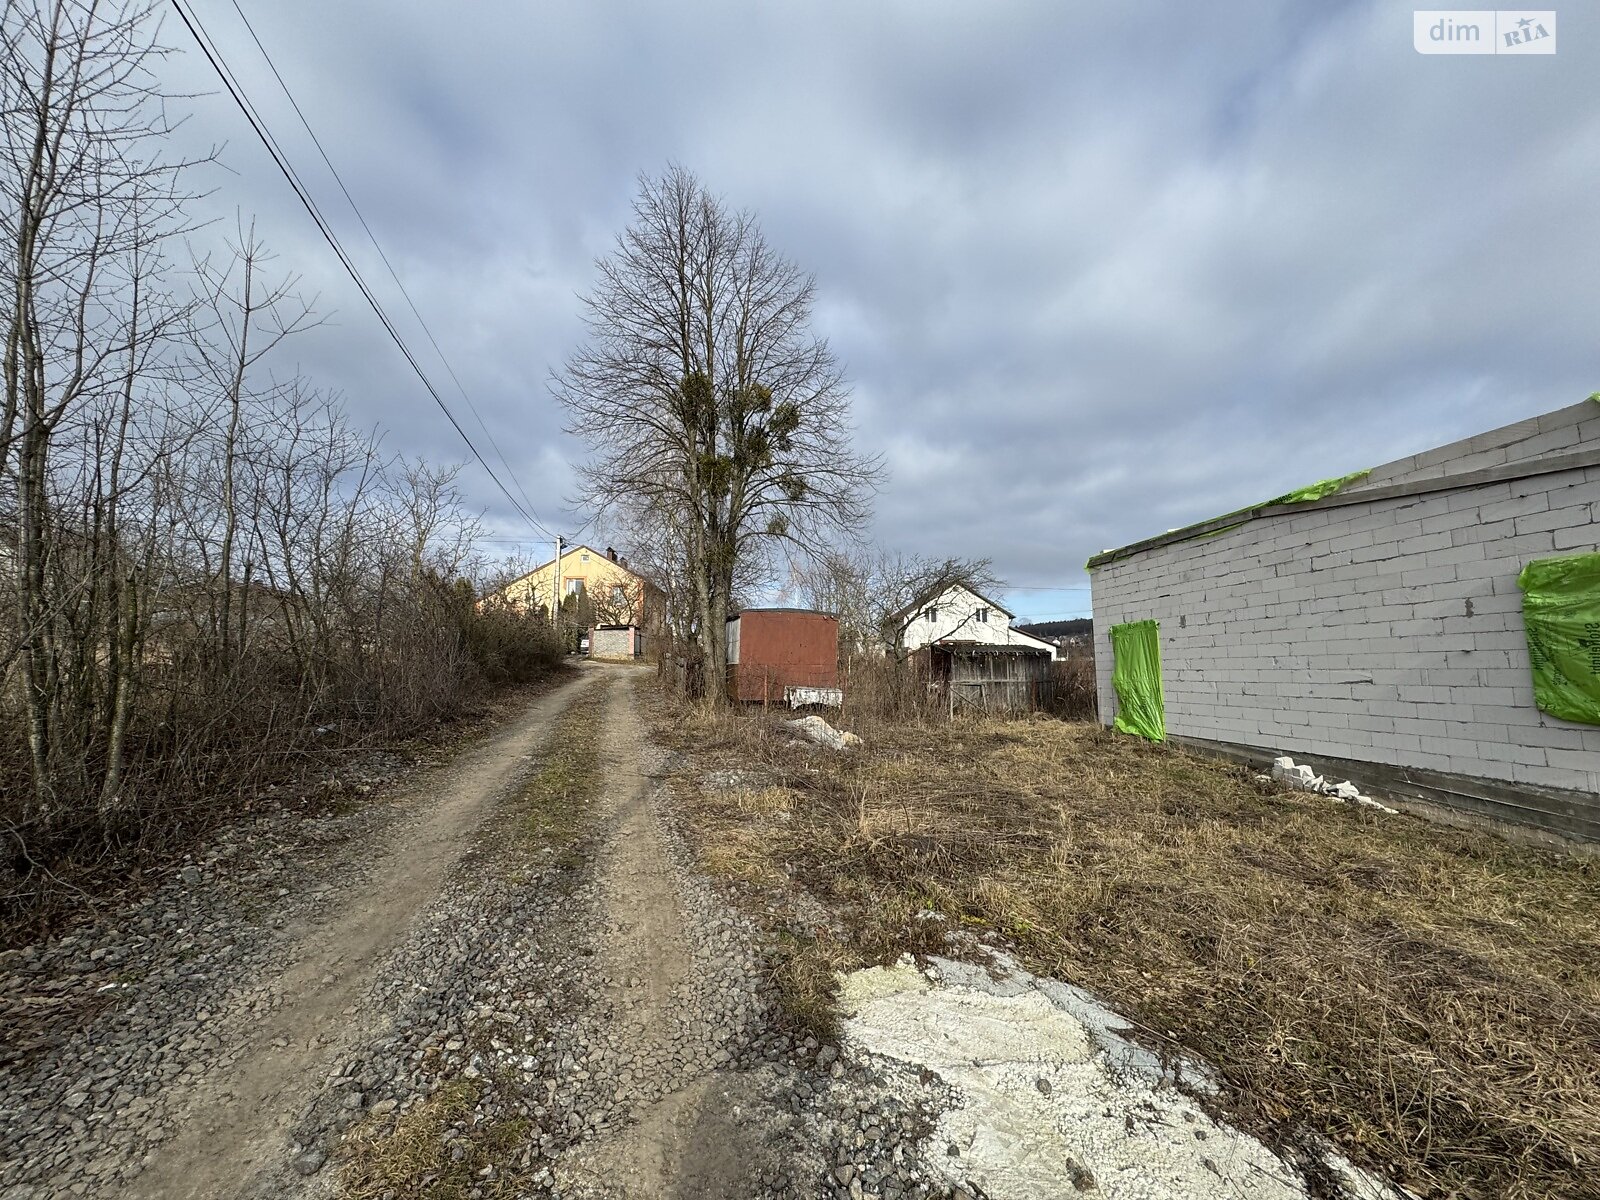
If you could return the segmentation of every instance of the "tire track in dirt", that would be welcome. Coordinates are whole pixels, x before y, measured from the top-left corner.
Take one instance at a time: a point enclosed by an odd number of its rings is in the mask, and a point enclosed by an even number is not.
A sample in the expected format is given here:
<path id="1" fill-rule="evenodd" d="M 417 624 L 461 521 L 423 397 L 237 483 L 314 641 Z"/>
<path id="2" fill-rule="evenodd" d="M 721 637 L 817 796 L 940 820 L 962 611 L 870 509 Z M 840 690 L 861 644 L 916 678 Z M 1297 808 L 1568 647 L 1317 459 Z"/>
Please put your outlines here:
<path id="1" fill-rule="evenodd" d="M 727 1197 L 755 1194 L 749 1176 L 759 1158 L 759 1126 L 751 1120 L 755 1079 L 728 1069 L 725 1022 L 700 1004 L 685 906 L 661 832 L 654 775 L 661 768 L 660 751 L 650 741 L 637 709 L 634 679 L 624 676 L 615 686 L 607 714 L 602 761 L 608 792 L 609 837 L 597 865 L 601 934 L 598 958 L 612 1020 L 594 1039 L 607 1062 L 602 1069 L 623 1081 L 618 1093 L 633 1117 L 597 1139 L 563 1167 L 561 1174 L 578 1195 L 638 1198 Z"/>
<path id="2" fill-rule="evenodd" d="M 150 1155 L 148 1165 L 124 1194 L 137 1200 L 249 1196 L 256 1176 L 282 1157 L 288 1131 L 306 1096 L 315 1092 L 343 1047 L 375 1032 L 356 1006 L 391 951 L 398 946 L 415 918 L 437 894 L 495 799 L 520 778 L 566 705 L 597 678 L 588 674 L 543 698 L 486 744 L 412 784 L 407 801 L 419 814 L 373 851 L 375 866 L 356 891 L 339 899 L 338 909 L 326 923 L 308 930 L 292 953 L 290 967 L 275 981 L 240 981 L 241 989 L 255 982 L 272 996 L 269 1011 L 251 1026 L 240 1055 L 226 1067 L 215 1070 L 185 1097 L 178 1135 Z"/>

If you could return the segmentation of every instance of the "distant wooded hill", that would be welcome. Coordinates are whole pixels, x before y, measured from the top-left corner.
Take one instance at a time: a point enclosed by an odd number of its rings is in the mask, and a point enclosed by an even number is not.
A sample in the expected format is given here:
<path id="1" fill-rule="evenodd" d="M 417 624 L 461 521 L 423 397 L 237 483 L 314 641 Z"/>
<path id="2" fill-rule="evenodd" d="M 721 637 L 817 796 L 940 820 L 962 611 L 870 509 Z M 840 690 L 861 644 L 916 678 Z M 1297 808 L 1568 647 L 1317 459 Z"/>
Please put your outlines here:
<path id="1" fill-rule="evenodd" d="M 1093 629 L 1092 619 L 1086 618 L 1079 618 L 1020 625 L 1016 627 L 1022 631 L 1037 637 L 1046 638 L 1063 636 L 1088 635 L 1092 637 Z"/>

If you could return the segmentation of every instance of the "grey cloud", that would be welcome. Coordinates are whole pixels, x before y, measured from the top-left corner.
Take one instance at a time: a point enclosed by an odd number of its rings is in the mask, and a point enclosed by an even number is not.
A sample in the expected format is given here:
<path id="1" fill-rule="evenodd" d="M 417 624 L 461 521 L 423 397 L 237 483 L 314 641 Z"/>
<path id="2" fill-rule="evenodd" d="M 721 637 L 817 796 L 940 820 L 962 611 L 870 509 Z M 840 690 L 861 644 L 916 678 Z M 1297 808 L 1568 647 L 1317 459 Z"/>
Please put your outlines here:
<path id="1" fill-rule="evenodd" d="M 1600 23 L 1587 9 L 1563 10 L 1555 58 L 1421 58 L 1410 47 L 1410 10 L 1374 3 L 1077 8 L 1051 3 L 478 4 L 254 2 L 250 12 L 541 513 L 556 521 L 581 444 L 563 435 L 544 382 L 583 332 L 576 300 L 627 214 L 636 175 L 681 160 L 734 204 L 757 209 L 770 238 L 818 278 L 818 320 L 856 382 L 858 436 L 897 468 L 879 506 L 878 535 L 909 550 L 994 557 L 1012 580 L 1080 587 L 1088 553 L 1250 502 L 1318 477 L 1401 455 L 1575 400 L 1595 388 L 1592 291 L 1600 248 L 1600 104 L 1591 87 Z M 231 140 L 214 210 L 260 212 L 262 234 L 340 316 L 297 351 L 321 383 L 344 389 L 357 416 L 389 425 L 395 450 L 464 456 L 230 107 L 214 96 L 198 102 L 190 137 Z M 393 314 L 405 311 L 235 22 L 207 17 Z M 506 534 L 519 527 L 486 478 L 470 475 L 474 493 Z M 172 68 L 183 87 L 205 80 L 189 54 Z"/>

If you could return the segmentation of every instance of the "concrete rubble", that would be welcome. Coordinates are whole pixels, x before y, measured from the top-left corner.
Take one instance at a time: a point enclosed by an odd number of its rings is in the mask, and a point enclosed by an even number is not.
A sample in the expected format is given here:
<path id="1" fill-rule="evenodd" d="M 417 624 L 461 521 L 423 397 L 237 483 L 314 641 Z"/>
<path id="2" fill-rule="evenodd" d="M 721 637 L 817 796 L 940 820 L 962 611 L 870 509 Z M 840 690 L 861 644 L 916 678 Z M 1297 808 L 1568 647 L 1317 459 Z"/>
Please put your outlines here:
<path id="1" fill-rule="evenodd" d="M 838 751 L 845 751 L 862 743 L 861 739 L 853 733 L 838 731 L 819 716 L 810 715 L 801 719 L 784 722 L 787 726 L 803 737 L 811 741 Z"/>
<path id="2" fill-rule="evenodd" d="M 1297 790 L 1319 794 L 1348 803 L 1372 808 L 1393 815 L 1397 811 L 1364 794 L 1353 784 L 1348 781 L 1335 782 L 1316 774 L 1308 765 L 1295 763 L 1291 757 L 1283 756 L 1274 759 L 1269 778 Z"/>
<path id="3" fill-rule="evenodd" d="M 1191 1200 L 1232 1195 L 1260 1200 L 1300 1200 L 1330 1194 L 1311 1180 L 1336 1183 L 1339 1200 L 1415 1200 L 1406 1193 L 1357 1168 L 1330 1146 L 1318 1146 L 1315 1164 L 1290 1162 L 1250 1135 L 1218 1118 L 1197 1098 L 1219 1087 L 1203 1062 L 1155 1054 L 1132 1039 L 1127 1020 L 1083 990 L 1028 972 L 1011 956 L 996 952 L 982 965 L 931 956 L 922 967 L 909 957 L 839 977 L 846 1057 L 879 1062 L 909 1096 L 931 1075 L 952 1090 L 952 1101 L 939 1112 L 927 1142 L 946 1151 L 927 1160 L 960 1195 L 1012 1200 L 1054 1200 L 1086 1194 L 1113 1200 Z"/>

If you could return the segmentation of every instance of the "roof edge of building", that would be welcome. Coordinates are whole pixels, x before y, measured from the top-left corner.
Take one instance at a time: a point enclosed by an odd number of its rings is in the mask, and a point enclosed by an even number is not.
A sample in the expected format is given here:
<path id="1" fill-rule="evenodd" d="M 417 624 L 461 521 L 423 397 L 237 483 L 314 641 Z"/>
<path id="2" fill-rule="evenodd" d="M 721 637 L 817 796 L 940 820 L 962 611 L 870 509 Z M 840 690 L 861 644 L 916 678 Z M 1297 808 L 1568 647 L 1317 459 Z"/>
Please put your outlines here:
<path id="1" fill-rule="evenodd" d="M 958 587 L 964 590 L 993 609 L 1015 619 L 1016 614 L 962 580 L 953 580 L 940 585 L 935 585 L 926 589 L 907 604 L 884 617 L 885 623 L 899 622 L 902 618 L 921 610 L 931 601 Z"/>
<path id="2" fill-rule="evenodd" d="M 791 606 L 747 606 L 727 615 L 724 623 L 729 623 L 746 614 L 763 613 L 784 613 L 817 616 L 837 620 L 839 614 L 827 611 Z"/>
<path id="3" fill-rule="evenodd" d="M 1096 554 L 1087 561 L 1085 568 L 1091 570 L 1165 546 L 1222 534 L 1254 521 L 1318 509 L 1342 507 L 1463 489 L 1499 482 L 1506 482 L 1600 465 L 1600 448 L 1532 459 L 1451 475 L 1433 476 L 1346 491 L 1337 491 L 1314 500 L 1285 502 L 1271 501 L 1225 514 Z"/>

